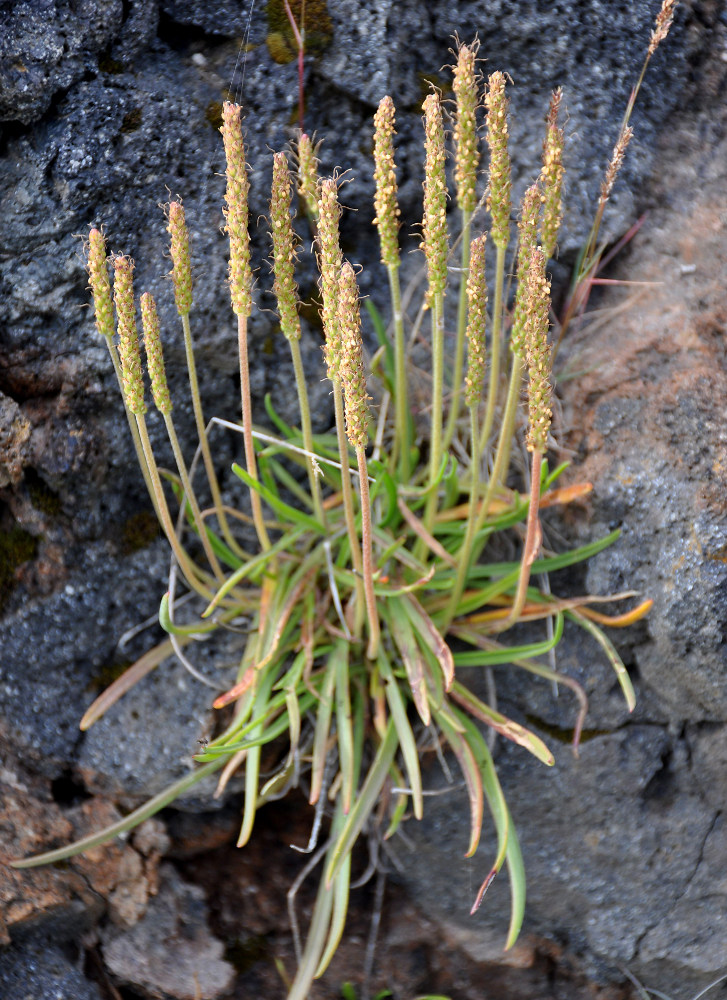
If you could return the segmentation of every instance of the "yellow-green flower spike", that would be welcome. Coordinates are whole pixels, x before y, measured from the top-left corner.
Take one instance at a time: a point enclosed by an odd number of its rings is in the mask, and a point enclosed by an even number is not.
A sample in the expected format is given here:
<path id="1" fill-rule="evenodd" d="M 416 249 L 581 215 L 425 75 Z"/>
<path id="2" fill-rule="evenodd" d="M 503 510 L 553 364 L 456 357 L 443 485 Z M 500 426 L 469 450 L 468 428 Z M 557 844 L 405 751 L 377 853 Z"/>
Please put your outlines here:
<path id="1" fill-rule="evenodd" d="M 545 454 L 552 415 L 550 405 L 552 390 L 550 381 L 551 371 L 551 355 L 548 339 L 550 296 L 550 283 L 546 276 L 545 269 L 547 259 L 541 247 L 534 247 L 531 252 L 527 278 L 527 296 L 525 328 L 526 351 L 529 375 L 528 391 L 529 423 L 526 443 L 528 450 Z"/>
<path id="2" fill-rule="evenodd" d="M 519 223 L 517 266 L 517 287 L 511 335 L 511 349 L 518 357 L 523 357 L 525 353 L 524 325 L 527 312 L 528 287 L 527 274 L 533 250 L 536 245 L 538 219 L 541 202 L 541 192 L 538 184 L 534 183 L 526 192 L 523 198 Z"/>
<path id="3" fill-rule="evenodd" d="M 160 335 L 160 325 L 156 305 L 154 299 L 150 293 L 143 293 L 140 300 L 143 336 L 147 360 L 147 370 L 149 375 L 154 402 L 158 410 L 166 417 L 172 413 L 172 404 L 166 378 Z"/>
<path id="4" fill-rule="evenodd" d="M 509 238 L 509 225 L 511 206 L 511 172 L 508 148 L 508 103 L 505 93 L 505 75 L 499 71 L 490 75 L 485 100 L 487 111 L 487 138 L 490 156 L 487 206 L 491 217 L 491 237 L 496 246 L 503 250 L 507 247 Z"/>
<path id="5" fill-rule="evenodd" d="M 294 270 L 296 257 L 295 242 L 290 213 L 291 197 L 291 177 L 285 152 L 274 154 L 272 193 L 270 208 L 271 216 L 273 247 L 274 290 L 278 303 L 278 310 L 282 331 L 287 339 L 300 339 L 300 325 L 297 306 L 297 288 L 294 278 Z"/>
<path id="6" fill-rule="evenodd" d="M 457 192 L 458 206 L 463 211 L 472 213 L 476 206 L 476 179 L 479 159 L 476 116 L 479 100 L 479 75 L 476 69 L 476 58 L 479 44 L 476 40 L 470 45 L 459 45 L 457 63 L 454 70 L 453 88 L 456 96 L 456 114 L 454 132 L 456 156 L 455 177 Z"/>
<path id="7" fill-rule="evenodd" d="M 318 258 L 321 281 L 322 304 L 321 313 L 325 340 L 324 347 L 324 355 L 327 367 L 328 377 L 332 380 L 337 378 L 341 359 L 341 341 L 339 329 L 338 306 L 339 279 L 342 263 L 339 234 L 340 207 L 337 196 L 338 186 L 335 178 L 325 178 L 320 185 L 318 203 L 318 241 L 319 251 Z"/>
<path id="8" fill-rule="evenodd" d="M 363 348 L 361 335 L 358 287 L 353 269 L 347 261 L 341 269 L 339 287 L 339 317 L 341 337 L 341 360 L 339 375 L 344 393 L 346 424 L 346 430 L 349 441 L 354 448 L 364 448 L 367 441 L 368 408 L 363 359 Z"/>
<path id="9" fill-rule="evenodd" d="M 562 219 L 562 209 L 561 196 L 564 171 L 563 162 L 564 130 L 557 125 L 558 114 L 563 91 L 559 88 L 553 92 L 548 118 L 546 136 L 543 146 L 543 164 L 541 172 L 541 183 L 543 191 L 543 215 L 541 225 L 541 244 L 547 258 L 553 257 L 555 251 L 558 233 Z"/>
<path id="10" fill-rule="evenodd" d="M 661 9 L 656 19 L 655 26 L 651 36 L 648 52 L 649 57 L 652 55 L 660 43 L 666 38 L 674 17 L 674 11 L 677 5 L 677 0 L 663 0 Z"/>
<path id="11" fill-rule="evenodd" d="M 393 139 L 395 132 L 395 108 L 391 97 L 386 96 L 381 100 L 374 118 L 374 153 L 376 193 L 374 197 L 375 217 L 373 222 L 378 227 L 381 251 L 381 259 L 384 264 L 394 267 L 399 266 L 398 221 L 400 212 L 397 201 L 397 188 Z"/>
<path id="12" fill-rule="evenodd" d="M 241 106 L 225 101 L 222 112 L 223 124 L 221 128 L 226 156 L 226 208 L 222 210 L 226 220 L 225 231 L 230 239 L 229 282 L 232 308 L 236 315 L 250 316 L 252 309 L 252 272 L 250 264 L 250 245 L 248 227 L 248 199 L 249 187 L 241 122 Z"/>
<path id="13" fill-rule="evenodd" d="M 134 264 L 130 257 L 118 256 L 114 260 L 114 299 L 117 317 L 117 326 L 119 337 L 118 350 L 122 372 L 122 381 L 126 403 L 130 411 L 139 416 L 146 412 L 140 354 L 136 323 L 133 290 L 133 276 Z"/>
<path id="14" fill-rule="evenodd" d="M 465 381 L 465 401 L 468 407 L 477 406 L 482 395 L 485 373 L 487 352 L 486 341 L 487 298 L 487 287 L 485 271 L 485 256 L 486 236 L 483 234 L 472 241 L 470 249 L 470 265 L 467 283 L 468 323 L 466 332 L 468 345 L 467 370 Z"/>
<path id="15" fill-rule="evenodd" d="M 184 316 L 190 313 L 192 305 L 192 286 L 191 265 L 188 234 L 183 206 L 180 202 L 172 201 L 169 205 L 168 220 L 169 224 L 167 228 L 171 238 L 171 244 L 170 251 L 173 264 L 171 275 L 173 281 L 176 307 L 180 316 Z"/>
<path id="16" fill-rule="evenodd" d="M 447 239 L 447 219 L 446 215 L 447 193 L 445 173 L 445 154 L 444 131 L 440 98 L 434 92 L 426 98 L 423 105 L 424 115 L 426 159 L 425 164 L 424 195 L 423 239 L 421 246 L 427 259 L 428 281 L 429 286 L 428 297 L 430 301 L 433 296 L 444 294 L 446 285 L 448 244 Z"/>
<path id="17" fill-rule="evenodd" d="M 630 126 L 625 126 L 620 133 L 612 154 L 612 157 L 601 185 L 599 204 L 604 204 L 608 199 L 612 191 L 615 180 L 623 162 L 627 146 L 633 135 L 633 128 Z"/>
<path id="18" fill-rule="evenodd" d="M 111 340 L 114 334 L 114 317 L 112 296 L 107 264 L 106 248 L 103 235 L 100 230 L 94 228 L 89 232 L 88 253 L 88 262 L 89 282 L 93 297 L 96 324 L 99 334 Z"/>
<path id="19" fill-rule="evenodd" d="M 311 139 L 306 133 L 302 133 L 299 138 L 297 151 L 298 169 L 298 195 L 303 201 L 310 217 L 317 221 L 318 217 L 318 203 L 317 199 L 318 179 L 318 160 L 315 154 L 315 148 Z"/>

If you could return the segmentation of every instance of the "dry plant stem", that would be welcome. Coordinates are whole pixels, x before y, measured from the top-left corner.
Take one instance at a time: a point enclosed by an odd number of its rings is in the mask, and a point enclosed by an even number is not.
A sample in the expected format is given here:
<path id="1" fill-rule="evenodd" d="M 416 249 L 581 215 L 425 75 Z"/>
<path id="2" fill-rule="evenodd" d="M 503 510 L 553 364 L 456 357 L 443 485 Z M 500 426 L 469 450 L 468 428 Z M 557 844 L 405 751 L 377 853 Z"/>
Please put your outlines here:
<path id="1" fill-rule="evenodd" d="M 488 389 L 486 413 L 480 440 L 480 451 L 484 451 L 487 446 L 493 427 L 499 387 L 502 321 L 502 312 L 506 248 L 498 245 L 496 256 L 496 269 L 492 318 L 491 350 L 490 359 L 490 379 Z"/>
<path id="2" fill-rule="evenodd" d="M 147 489 L 157 518 L 161 520 L 155 493 L 148 469 L 136 420 L 130 410 L 124 406 L 139 466 L 142 472 Z M 122 401 L 125 397 L 122 376 L 121 367 L 116 348 L 110 339 L 105 337 L 120 389 Z"/>
<path id="3" fill-rule="evenodd" d="M 399 466 L 402 479 L 407 482 L 411 474 L 411 424 L 408 397 L 408 388 L 406 364 L 406 351 L 401 292 L 398 266 L 398 265 L 387 264 L 394 327 L 395 385 L 395 447 L 399 449 Z"/>
<path id="4" fill-rule="evenodd" d="M 530 497 L 525 540 L 516 592 L 513 604 L 509 614 L 505 620 L 492 630 L 496 632 L 507 630 L 518 621 L 525 603 L 530 576 L 530 570 L 542 543 L 542 533 L 539 520 L 539 504 L 541 481 L 542 452 L 535 450 L 532 454 Z"/>
<path id="5" fill-rule="evenodd" d="M 252 411 L 249 372 L 248 347 L 247 340 L 247 315 L 238 313 L 238 336 L 239 362 L 241 378 L 241 404 L 245 458 L 248 474 L 257 481 L 257 467 L 252 428 Z M 261 498 L 256 490 L 250 490 L 250 495 L 253 521 L 261 548 L 266 552 L 270 547 L 270 539 L 264 522 Z"/>
<path id="6" fill-rule="evenodd" d="M 455 580 L 443 621 L 440 626 L 440 631 L 445 635 L 452 620 L 456 614 L 464 589 L 467 576 L 472 560 L 474 540 L 478 529 L 479 519 L 479 491 L 480 483 L 479 470 L 481 457 L 477 407 L 473 405 L 470 409 L 471 441 L 471 483 L 468 515 L 464 540 L 458 554 Z"/>
<path id="7" fill-rule="evenodd" d="M 471 226 L 472 212 L 463 210 L 462 215 L 460 292 L 459 292 L 457 334 L 455 345 L 455 353 L 452 372 L 452 392 L 447 425 L 444 433 L 443 450 L 447 450 L 453 438 L 459 414 L 463 373 L 465 335 L 467 320 L 467 279 L 469 272 L 470 260 Z"/>
<path id="8" fill-rule="evenodd" d="M 179 541 L 173 525 L 156 464 L 143 415 L 137 415 L 136 420 L 144 454 L 145 462 L 152 482 L 161 524 L 171 547 L 189 586 L 198 594 L 208 600 L 212 599 L 214 595 L 204 583 L 199 580 L 199 570 L 194 565 Z"/>
<path id="9" fill-rule="evenodd" d="M 314 509 L 315 517 L 323 525 L 327 524 L 322 502 L 320 483 L 316 467 L 314 463 L 314 448 L 307 389 L 303 367 L 299 340 L 293 337 L 288 338 L 293 362 L 301 419 L 301 427 L 306 455 L 306 463 Z"/>
<path id="10" fill-rule="evenodd" d="M 169 414 L 163 414 L 167 431 L 179 473 L 185 497 L 189 503 L 196 529 L 209 564 L 217 580 L 221 582 L 224 578 L 219 562 L 211 546 L 198 503 L 191 484 L 184 459 L 172 419 Z"/>
<path id="11" fill-rule="evenodd" d="M 231 533 L 223 507 L 220 490 L 209 446 L 201 403 L 192 342 L 189 314 L 181 314 L 183 329 L 190 390 L 195 418 L 198 437 L 202 451 L 203 460 L 211 492 L 216 515 L 222 532 L 226 542 L 235 554 L 242 557 L 243 553 Z"/>
<path id="12" fill-rule="evenodd" d="M 356 451 L 358 465 L 362 523 L 361 532 L 363 571 L 363 577 L 369 633 L 369 641 L 366 654 L 369 659 L 376 659 L 380 638 L 380 629 L 373 583 L 372 535 L 371 524 L 371 514 L 367 466 L 364 446 L 357 446 Z"/>

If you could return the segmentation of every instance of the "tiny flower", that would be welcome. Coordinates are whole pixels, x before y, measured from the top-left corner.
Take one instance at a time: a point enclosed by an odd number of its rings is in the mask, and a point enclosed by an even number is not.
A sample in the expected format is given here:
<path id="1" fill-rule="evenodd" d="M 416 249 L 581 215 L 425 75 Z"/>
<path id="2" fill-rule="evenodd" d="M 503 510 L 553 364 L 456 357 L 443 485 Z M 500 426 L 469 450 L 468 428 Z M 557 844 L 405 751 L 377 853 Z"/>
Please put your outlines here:
<path id="1" fill-rule="evenodd" d="M 489 187 L 487 204 L 491 217 L 491 237 L 496 246 L 503 250 L 507 247 L 509 236 L 509 222 L 511 207 L 511 179 L 510 160 L 508 150 L 508 126 L 507 119 L 508 103 L 505 93 L 505 75 L 500 72 L 494 72 L 489 78 L 485 101 L 487 109 L 487 137 L 490 153 L 489 176 Z"/>
<path id="2" fill-rule="evenodd" d="M 150 379 L 153 398 L 157 409 L 165 416 L 171 415 L 172 405 L 167 383 L 160 337 L 160 327 L 156 304 L 151 294 L 145 292 L 141 297 L 140 301 L 144 342 L 147 359 L 147 369 Z"/>
<path id="3" fill-rule="evenodd" d="M 347 261 L 341 269 L 339 288 L 339 317 L 341 336 L 341 362 L 339 372 L 344 394 L 347 437 L 352 446 L 357 449 L 365 447 L 367 441 L 368 401 L 363 361 L 363 348 L 361 336 L 358 287 L 353 269 Z"/>
<path id="4" fill-rule="evenodd" d="M 666 38 L 672 23 L 675 9 L 677 4 L 677 0 L 663 0 L 661 8 L 657 16 L 654 29 L 651 36 L 648 52 L 649 57 L 652 55 L 660 43 Z"/>
<path id="5" fill-rule="evenodd" d="M 285 153 L 279 152 L 274 155 L 272 193 L 270 207 L 273 245 L 274 290 L 278 303 L 278 310 L 282 331 L 287 338 L 300 339 L 300 325 L 297 307 L 297 288 L 294 278 L 294 269 L 296 257 L 295 242 L 290 213 L 291 195 L 291 178 Z"/>
<path id="6" fill-rule="evenodd" d="M 427 260 L 429 292 L 427 297 L 444 294 L 446 284 L 448 243 L 447 236 L 445 158 L 444 130 L 440 100 L 438 94 L 431 94 L 424 100 L 425 147 L 426 151 L 424 193 L 423 240 L 421 245 Z"/>
<path id="7" fill-rule="evenodd" d="M 536 182 L 526 192 L 523 198 L 519 226 L 517 265 L 517 288 L 511 335 L 511 346 L 513 353 L 521 357 L 525 354 L 524 326 L 527 313 L 528 285 L 528 270 L 536 243 L 537 227 L 541 197 L 539 186 Z"/>
<path id="8" fill-rule="evenodd" d="M 543 146 L 543 164 L 541 172 L 541 183 L 543 191 L 543 215 L 541 227 L 541 241 L 546 257 L 551 258 L 554 254 L 562 216 L 561 192 L 564 172 L 563 161 L 564 131 L 556 125 L 562 93 L 559 87 L 552 95 L 548 120 L 546 137 Z"/>
<path id="9" fill-rule="evenodd" d="M 134 264 L 130 257 L 118 256 L 114 260 L 114 298 L 117 316 L 117 325 L 119 337 L 118 350 L 122 372 L 122 381 L 126 403 L 132 413 L 140 415 L 146 412 L 139 345 L 136 324 L 133 291 L 133 276 Z"/>
<path id="10" fill-rule="evenodd" d="M 457 189 L 458 206 L 462 211 L 471 212 L 476 208 L 476 177 L 479 160 L 476 115 L 478 104 L 479 79 L 476 69 L 476 57 L 479 44 L 476 40 L 472 45 L 459 45 L 457 64 L 454 70 L 453 88 L 456 96 L 456 112 L 454 134 L 456 157 L 455 178 Z"/>
<path id="11" fill-rule="evenodd" d="M 180 316 L 188 315 L 192 305 L 192 288 L 191 265 L 188 234 L 183 206 L 180 202 L 173 201 L 169 204 L 168 229 L 171 239 L 170 251 L 173 264 L 173 268 L 171 273 L 174 289 L 176 307 Z"/>
<path id="12" fill-rule="evenodd" d="M 338 287 L 342 261 L 339 237 L 339 227 L 340 209 L 337 194 L 338 187 L 335 178 L 325 178 L 320 185 L 318 203 L 318 216 L 319 220 L 317 237 L 319 249 L 318 261 L 321 278 L 322 305 L 321 314 L 325 339 L 324 353 L 329 379 L 337 379 L 341 356 L 341 348 L 338 311 Z"/>
<path id="13" fill-rule="evenodd" d="M 400 212 L 397 202 L 397 187 L 393 143 L 395 116 L 395 108 L 391 98 L 387 96 L 381 100 L 374 118 L 374 152 L 376 192 L 374 198 L 375 215 L 374 224 L 378 226 L 381 251 L 381 259 L 384 264 L 394 267 L 399 266 L 398 219 Z"/>
<path id="14" fill-rule="evenodd" d="M 552 391 L 550 382 L 551 370 L 551 360 L 548 339 L 550 296 L 550 284 L 545 273 L 546 257 L 541 247 L 532 249 L 527 279 L 528 291 L 526 308 L 525 335 L 529 380 L 528 386 L 529 424 L 526 444 L 529 450 L 545 454 L 552 413 L 550 406 Z"/>
<path id="15" fill-rule="evenodd" d="M 249 316 L 252 309 L 252 273 L 250 265 L 250 245 L 248 229 L 248 203 L 249 183 L 246 166 L 244 144 L 241 125 L 241 107 L 226 101 L 223 105 L 223 125 L 221 129 L 226 157 L 226 175 L 227 183 L 225 197 L 227 207 L 223 210 L 226 221 L 225 229 L 230 239 L 229 283 L 233 311 L 238 315 Z"/>
<path id="16" fill-rule="evenodd" d="M 307 134 L 302 133 L 299 138 L 297 151 L 298 167 L 298 195 L 305 203 L 306 209 L 312 218 L 317 221 L 318 217 L 318 203 L 317 199 L 318 177 L 318 162 L 312 140 Z"/>
<path id="17" fill-rule="evenodd" d="M 94 228 L 89 232 L 88 255 L 88 268 L 90 285 L 93 297 L 97 330 L 103 336 L 110 340 L 114 334 L 114 321 L 111 288 L 107 266 L 107 261 L 104 237 L 100 230 Z"/>
<path id="18" fill-rule="evenodd" d="M 468 345 L 467 371 L 465 381 L 465 400 L 468 407 L 476 406 L 481 398 L 484 381 L 487 351 L 486 346 L 487 286 L 485 272 L 485 252 L 486 236 L 482 235 L 471 242 L 469 275 L 467 280 L 468 324 L 466 332 Z"/>

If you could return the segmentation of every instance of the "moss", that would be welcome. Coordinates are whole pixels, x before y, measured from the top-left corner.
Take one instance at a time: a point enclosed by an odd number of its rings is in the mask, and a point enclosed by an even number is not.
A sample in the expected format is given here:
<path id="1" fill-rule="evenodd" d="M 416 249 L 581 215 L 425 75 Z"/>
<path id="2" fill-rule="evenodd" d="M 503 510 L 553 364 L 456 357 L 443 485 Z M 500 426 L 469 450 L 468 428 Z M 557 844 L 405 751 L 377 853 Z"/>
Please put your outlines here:
<path id="1" fill-rule="evenodd" d="M 525 718 L 529 726 L 534 728 L 545 734 L 552 739 L 564 744 L 572 744 L 573 738 L 573 728 L 564 728 L 548 723 L 534 715 L 530 714 L 526 714 Z M 585 728 L 581 731 L 580 740 L 581 745 L 597 737 L 611 735 L 613 730 L 596 728 L 590 729 Z"/>
<path id="2" fill-rule="evenodd" d="M 124 135 L 132 132 L 138 130 L 141 125 L 142 119 L 142 108 L 135 108 L 125 114 L 122 120 L 121 131 Z"/>
<path id="3" fill-rule="evenodd" d="M 101 72 L 117 75 L 123 72 L 124 68 L 121 62 L 111 56 L 108 49 L 98 55 L 98 67 Z"/>
<path id="4" fill-rule="evenodd" d="M 159 535 L 159 524 L 153 511 L 146 510 L 130 516 L 123 525 L 121 535 L 121 551 L 123 555 L 129 555 L 150 545 Z"/>
<path id="5" fill-rule="evenodd" d="M 50 517 L 55 517 L 61 512 L 62 506 L 61 499 L 45 482 L 35 470 L 28 468 L 25 472 L 25 483 L 28 491 L 28 495 L 34 509 Z"/>
<path id="6" fill-rule="evenodd" d="M 4 606 L 16 583 L 15 573 L 19 566 L 35 558 L 38 549 L 39 539 L 23 529 L 19 525 L 15 524 L 7 530 L 0 532 L 0 609 Z"/>
<path id="7" fill-rule="evenodd" d="M 217 130 L 221 129 L 223 122 L 222 115 L 223 103 L 220 101 L 211 101 L 207 106 L 205 110 L 205 119 Z"/>
<path id="8" fill-rule="evenodd" d="M 260 961 L 268 959 L 270 955 L 270 947 L 264 935 L 253 935 L 243 940 L 237 938 L 226 947 L 225 958 L 236 970 L 240 974 L 247 971 Z"/>
<path id="9" fill-rule="evenodd" d="M 269 52 L 275 62 L 283 64 L 293 61 L 297 57 L 298 48 L 294 33 L 286 12 L 283 0 L 268 0 L 266 11 L 269 31 L 266 40 Z M 305 52 L 309 54 L 317 54 L 323 51 L 331 42 L 333 31 L 333 25 L 329 14 L 326 0 L 308 0 L 305 4 Z M 297 24 L 301 24 L 302 0 L 289 0 L 290 9 Z"/>
<path id="10" fill-rule="evenodd" d="M 88 694 L 95 695 L 106 689 L 124 673 L 132 664 L 132 660 L 125 659 L 121 661 L 114 660 L 106 663 L 101 666 L 97 675 L 90 680 L 86 689 Z"/>

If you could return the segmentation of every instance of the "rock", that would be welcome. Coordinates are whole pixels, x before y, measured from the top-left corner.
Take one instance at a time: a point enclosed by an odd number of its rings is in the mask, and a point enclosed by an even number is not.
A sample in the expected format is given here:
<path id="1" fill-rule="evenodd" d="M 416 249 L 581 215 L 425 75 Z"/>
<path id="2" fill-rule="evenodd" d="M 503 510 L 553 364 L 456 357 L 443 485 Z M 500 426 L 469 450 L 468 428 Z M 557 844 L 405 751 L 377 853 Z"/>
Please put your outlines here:
<path id="1" fill-rule="evenodd" d="M 234 974 L 233 967 L 222 958 L 223 946 L 210 932 L 207 923 L 207 911 L 202 890 L 183 881 L 170 865 L 162 866 L 159 893 L 148 909 L 146 916 L 128 931 L 108 930 L 103 936 L 104 959 L 111 972 L 121 981 L 143 991 L 145 996 L 157 998 L 171 996 L 178 1000 L 195 1000 L 200 994 L 211 1000 L 221 996 L 231 985 Z"/>
<path id="2" fill-rule="evenodd" d="M 102 995 L 97 985 L 84 977 L 78 959 L 72 960 L 62 949 L 40 938 L 23 947 L 13 946 L 0 950 L 0 991 L 9 1000 L 44 1000 L 102 1000 Z"/>

